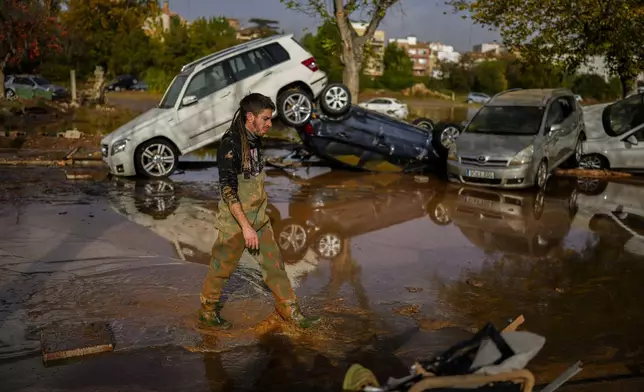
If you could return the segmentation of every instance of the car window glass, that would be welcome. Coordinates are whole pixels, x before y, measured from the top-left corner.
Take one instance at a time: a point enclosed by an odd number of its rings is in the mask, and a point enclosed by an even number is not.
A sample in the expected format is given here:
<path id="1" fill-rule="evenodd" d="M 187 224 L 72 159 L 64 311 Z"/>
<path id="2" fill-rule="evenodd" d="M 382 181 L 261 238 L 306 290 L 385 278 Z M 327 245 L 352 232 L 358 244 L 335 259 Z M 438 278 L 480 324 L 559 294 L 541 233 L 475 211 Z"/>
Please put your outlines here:
<path id="1" fill-rule="evenodd" d="M 242 80 L 255 74 L 262 70 L 258 64 L 252 62 L 250 58 L 248 53 L 244 53 L 227 60 L 237 80 Z"/>
<path id="2" fill-rule="evenodd" d="M 538 133 L 542 120 L 544 111 L 542 107 L 530 106 L 483 106 L 477 113 L 464 131 L 468 133 L 479 133 L 501 135 L 533 135 Z"/>
<path id="3" fill-rule="evenodd" d="M 248 53 L 248 57 L 252 64 L 260 70 L 264 70 L 269 68 L 273 66 L 273 63 L 271 59 L 263 50 L 259 49 L 260 50 L 255 50 Z"/>
<path id="4" fill-rule="evenodd" d="M 278 64 L 289 60 L 290 57 L 287 51 L 278 43 L 272 43 L 262 47 L 272 59 L 274 64 Z"/>
<path id="5" fill-rule="evenodd" d="M 209 67 L 201 71 L 196 75 L 192 79 L 186 90 L 185 96 L 195 95 L 199 100 L 224 88 L 233 83 L 233 79 L 226 70 L 223 63 L 219 63 Z"/>
<path id="6" fill-rule="evenodd" d="M 551 126 L 555 124 L 559 124 L 563 119 L 563 109 L 561 104 L 559 100 L 555 100 L 551 105 L 548 111 L 547 120 L 547 126 Z"/>
<path id="7" fill-rule="evenodd" d="M 618 136 L 631 130 L 644 123 L 644 110 L 643 95 L 639 94 L 627 98 L 606 107 L 603 112 L 602 117 L 603 126 L 607 134 L 611 136 Z"/>
<path id="8" fill-rule="evenodd" d="M 15 84 L 22 85 L 30 86 L 34 86 L 34 84 L 30 79 L 23 77 L 19 77 L 15 78 L 13 83 Z"/>

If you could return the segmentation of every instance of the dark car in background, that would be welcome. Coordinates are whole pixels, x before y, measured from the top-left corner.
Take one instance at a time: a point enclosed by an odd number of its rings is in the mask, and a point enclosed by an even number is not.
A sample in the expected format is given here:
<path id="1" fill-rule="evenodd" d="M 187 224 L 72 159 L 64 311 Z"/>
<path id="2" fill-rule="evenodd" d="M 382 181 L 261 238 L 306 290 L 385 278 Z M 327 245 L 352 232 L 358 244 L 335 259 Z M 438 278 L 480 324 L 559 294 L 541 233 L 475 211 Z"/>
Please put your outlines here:
<path id="1" fill-rule="evenodd" d="M 127 74 L 125 75 L 120 75 L 118 76 L 107 84 L 106 89 L 108 91 L 115 91 L 130 90 L 140 82 L 136 77 L 132 75 Z"/>

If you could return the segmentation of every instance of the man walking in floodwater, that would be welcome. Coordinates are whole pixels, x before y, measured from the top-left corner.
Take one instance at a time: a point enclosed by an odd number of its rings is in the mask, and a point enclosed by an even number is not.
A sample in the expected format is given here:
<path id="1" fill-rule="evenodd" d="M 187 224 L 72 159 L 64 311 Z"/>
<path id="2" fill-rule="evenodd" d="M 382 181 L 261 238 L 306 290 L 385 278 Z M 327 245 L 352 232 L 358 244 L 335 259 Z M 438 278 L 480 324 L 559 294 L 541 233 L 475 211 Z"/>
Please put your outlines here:
<path id="1" fill-rule="evenodd" d="M 209 270 L 202 289 L 201 296 L 200 320 L 206 325 L 227 329 L 233 325 L 220 316 L 221 307 L 220 299 L 224 286 L 235 269 L 246 247 L 262 268 L 265 282 L 272 292 L 276 303 L 276 309 L 282 318 L 302 328 L 308 328 L 320 320 L 316 317 L 306 317 L 301 313 L 297 299 L 286 273 L 279 249 L 277 245 L 269 218 L 266 213 L 267 197 L 264 187 L 265 178 L 261 139 L 271 127 L 272 116 L 275 106 L 269 97 L 256 93 L 252 93 L 243 98 L 229 130 L 224 134 L 217 153 L 217 159 L 220 183 L 221 197 L 218 216 L 215 225 L 218 230 L 218 237 L 213 245 Z"/>

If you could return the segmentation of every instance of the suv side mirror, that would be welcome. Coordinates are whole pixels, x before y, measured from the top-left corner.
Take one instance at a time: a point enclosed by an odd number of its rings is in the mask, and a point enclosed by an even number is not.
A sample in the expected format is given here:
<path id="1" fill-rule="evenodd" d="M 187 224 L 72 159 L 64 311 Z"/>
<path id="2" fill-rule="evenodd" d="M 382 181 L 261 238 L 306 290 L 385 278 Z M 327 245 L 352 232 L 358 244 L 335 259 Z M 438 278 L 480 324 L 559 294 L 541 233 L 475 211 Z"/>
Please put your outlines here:
<path id="1" fill-rule="evenodd" d="M 198 99 L 196 96 L 192 95 L 188 96 L 185 96 L 182 100 L 182 106 L 188 106 L 192 105 L 198 101 Z"/>
<path id="2" fill-rule="evenodd" d="M 629 136 L 629 137 L 625 139 L 626 142 L 632 145 L 638 145 L 638 141 L 634 134 Z"/>

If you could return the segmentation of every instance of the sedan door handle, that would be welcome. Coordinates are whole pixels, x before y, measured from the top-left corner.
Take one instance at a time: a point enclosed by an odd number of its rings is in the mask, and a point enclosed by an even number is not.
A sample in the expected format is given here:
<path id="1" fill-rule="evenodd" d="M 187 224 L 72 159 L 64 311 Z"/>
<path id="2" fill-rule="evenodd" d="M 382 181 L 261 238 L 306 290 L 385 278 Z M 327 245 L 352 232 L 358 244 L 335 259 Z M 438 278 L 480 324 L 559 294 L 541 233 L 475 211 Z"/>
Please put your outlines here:
<path id="1" fill-rule="evenodd" d="M 221 98 L 224 98 L 230 95 L 231 93 L 231 91 L 228 91 L 227 93 L 221 96 Z"/>
<path id="2" fill-rule="evenodd" d="M 338 133 L 338 137 L 345 139 L 349 138 L 347 137 L 349 136 L 345 133 L 343 132 L 339 132 L 341 133 Z"/>
<path id="3" fill-rule="evenodd" d="M 273 72 L 274 71 L 269 71 L 265 73 L 264 76 L 265 77 L 266 77 L 270 76 Z"/>

